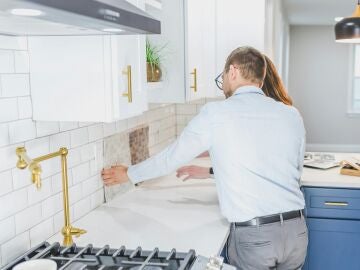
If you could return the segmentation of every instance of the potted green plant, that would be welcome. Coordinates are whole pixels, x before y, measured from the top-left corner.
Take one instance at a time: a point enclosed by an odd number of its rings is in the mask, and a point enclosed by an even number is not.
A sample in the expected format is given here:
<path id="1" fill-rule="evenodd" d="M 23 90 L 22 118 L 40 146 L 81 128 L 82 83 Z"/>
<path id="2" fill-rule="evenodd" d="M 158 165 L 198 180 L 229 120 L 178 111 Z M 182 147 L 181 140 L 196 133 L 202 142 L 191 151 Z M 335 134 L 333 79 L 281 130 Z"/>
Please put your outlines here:
<path id="1" fill-rule="evenodd" d="M 155 46 L 150 43 L 149 40 L 146 40 L 146 51 L 147 71 L 147 81 L 150 82 L 157 82 L 161 80 L 162 73 L 161 66 L 161 62 L 163 59 L 163 55 L 160 53 L 162 52 L 166 45 L 165 45 L 161 47 Z"/>

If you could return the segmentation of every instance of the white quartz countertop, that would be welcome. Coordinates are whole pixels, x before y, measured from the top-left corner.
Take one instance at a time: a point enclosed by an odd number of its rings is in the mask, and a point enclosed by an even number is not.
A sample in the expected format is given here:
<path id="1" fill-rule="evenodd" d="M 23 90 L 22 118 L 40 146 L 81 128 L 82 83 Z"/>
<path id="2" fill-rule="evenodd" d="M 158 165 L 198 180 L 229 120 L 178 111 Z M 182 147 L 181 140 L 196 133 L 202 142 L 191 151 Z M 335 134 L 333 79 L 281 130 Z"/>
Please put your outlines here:
<path id="1" fill-rule="evenodd" d="M 309 168 L 304 168 L 303 173 L 301 179 L 301 186 L 327 187 L 348 188 L 360 188 L 360 177 L 354 176 L 344 175 L 340 174 L 340 167 L 337 167 L 325 170 Z M 353 157 L 360 159 L 360 153 L 336 153 L 335 156 L 336 161 L 339 161 Z"/>
<path id="2" fill-rule="evenodd" d="M 101 247 L 108 243 L 113 248 L 118 248 L 123 244 L 129 249 L 134 249 L 140 245 L 144 250 L 151 250 L 157 247 L 163 251 L 169 251 L 174 248 L 179 251 L 186 252 L 191 249 L 195 250 L 198 255 L 209 256 L 219 254 L 228 236 L 229 224 L 220 213 L 215 186 L 213 179 L 183 181 L 176 178 L 175 173 L 164 177 L 144 183 L 132 190 L 115 198 L 110 202 L 103 205 L 94 210 L 73 224 L 73 226 L 87 230 L 87 233 L 74 240 L 79 247 L 91 243 L 95 247 Z M 191 163 L 206 166 L 210 164 L 209 159 L 198 159 Z M 57 241 L 62 242 L 62 236 L 58 234 L 48 240 L 52 242 Z"/>
<path id="3" fill-rule="evenodd" d="M 179 251 L 195 250 L 197 254 L 208 256 L 219 254 L 227 238 L 229 230 L 229 223 L 221 216 L 215 186 L 213 179 L 183 181 L 175 177 L 175 173 L 170 175 L 146 182 L 126 193 L 117 196 L 111 202 L 104 204 L 91 212 L 72 225 L 89 231 L 79 238 L 74 238 L 78 246 L 83 246 L 89 243 L 96 247 L 101 247 L 108 243 L 112 248 L 117 248 L 124 244 L 130 250 L 140 246 L 144 249 L 151 250 L 156 247 L 165 252 L 175 248 Z M 323 170 L 304 168 L 300 185 L 307 186 L 330 187 L 360 188 L 360 177 L 341 175 L 338 168 Z M 335 155 L 336 160 L 341 160 L 350 157 L 360 158 L 360 154 L 350 153 L 340 153 Z M 207 158 L 195 159 L 192 164 L 204 166 L 210 166 L 210 160 Z M 58 234 L 49 239 L 50 242 L 62 241 L 62 236 Z"/>

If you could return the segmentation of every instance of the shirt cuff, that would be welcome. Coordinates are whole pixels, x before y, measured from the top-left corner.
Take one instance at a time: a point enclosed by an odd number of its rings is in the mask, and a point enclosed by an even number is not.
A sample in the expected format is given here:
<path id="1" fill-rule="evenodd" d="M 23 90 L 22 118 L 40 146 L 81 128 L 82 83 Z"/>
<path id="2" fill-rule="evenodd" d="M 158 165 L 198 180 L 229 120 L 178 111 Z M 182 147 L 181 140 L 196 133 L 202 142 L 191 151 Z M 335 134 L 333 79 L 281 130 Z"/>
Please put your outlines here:
<path id="1" fill-rule="evenodd" d="M 136 184 L 142 182 L 142 180 L 141 179 L 137 173 L 135 165 L 133 165 L 128 167 L 127 174 L 130 180 L 133 184 Z"/>

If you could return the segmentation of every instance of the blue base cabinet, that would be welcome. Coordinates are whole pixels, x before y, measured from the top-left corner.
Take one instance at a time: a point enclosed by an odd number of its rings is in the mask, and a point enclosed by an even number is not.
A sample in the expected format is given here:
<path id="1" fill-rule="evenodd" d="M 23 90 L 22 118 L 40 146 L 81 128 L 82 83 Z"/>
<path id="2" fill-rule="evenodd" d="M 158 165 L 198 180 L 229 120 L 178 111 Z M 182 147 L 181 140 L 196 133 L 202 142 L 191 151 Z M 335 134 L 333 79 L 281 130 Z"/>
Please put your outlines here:
<path id="1" fill-rule="evenodd" d="M 306 205 L 306 212 L 309 235 L 309 241 L 307 257 L 303 270 L 360 270 L 360 189 L 321 188 L 305 187 L 303 189 L 305 195 Z"/>
<path id="2" fill-rule="evenodd" d="M 329 270 L 360 270 L 360 221 L 326 219 L 308 218 L 307 221 L 309 233 L 309 240 L 308 253 L 304 269 L 309 270 L 320 270 L 324 269 Z"/>

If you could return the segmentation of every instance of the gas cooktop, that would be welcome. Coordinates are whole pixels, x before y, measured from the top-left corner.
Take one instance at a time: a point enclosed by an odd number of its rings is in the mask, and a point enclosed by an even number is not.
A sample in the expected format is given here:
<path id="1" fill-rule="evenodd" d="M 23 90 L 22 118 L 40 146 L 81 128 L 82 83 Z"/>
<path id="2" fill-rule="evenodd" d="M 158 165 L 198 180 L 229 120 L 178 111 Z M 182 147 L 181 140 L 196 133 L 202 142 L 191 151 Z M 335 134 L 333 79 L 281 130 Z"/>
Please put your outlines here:
<path id="1" fill-rule="evenodd" d="M 57 242 L 51 244 L 44 242 L 28 251 L 1 269 L 2 270 L 10 270 L 15 266 L 25 261 L 39 259 L 50 259 L 55 261 L 59 270 L 93 270 L 97 269 L 112 270 L 143 270 L 183 270 L 190 269 L 194 270 L 205 269 L 214 269 L 235 270 L 236 268 L 223 263 L 223 258 L 217 257 L 206 258 L 202 256 L 196 256 L 195 251 L 190 249 L 188 252 L 178 252 L 174 249 L 168 252 L 163 252 L 156 248 L 151 251 L 143 251 L 140 246 L 134 250 L 126 249 L 124 245 L 117 249 L 110 248 L 107 244 L 101 248 L 95 248 L 90 244 L 84 247 L 77 247 L 75 243 L 69 247 L 62 246 Z"/>

